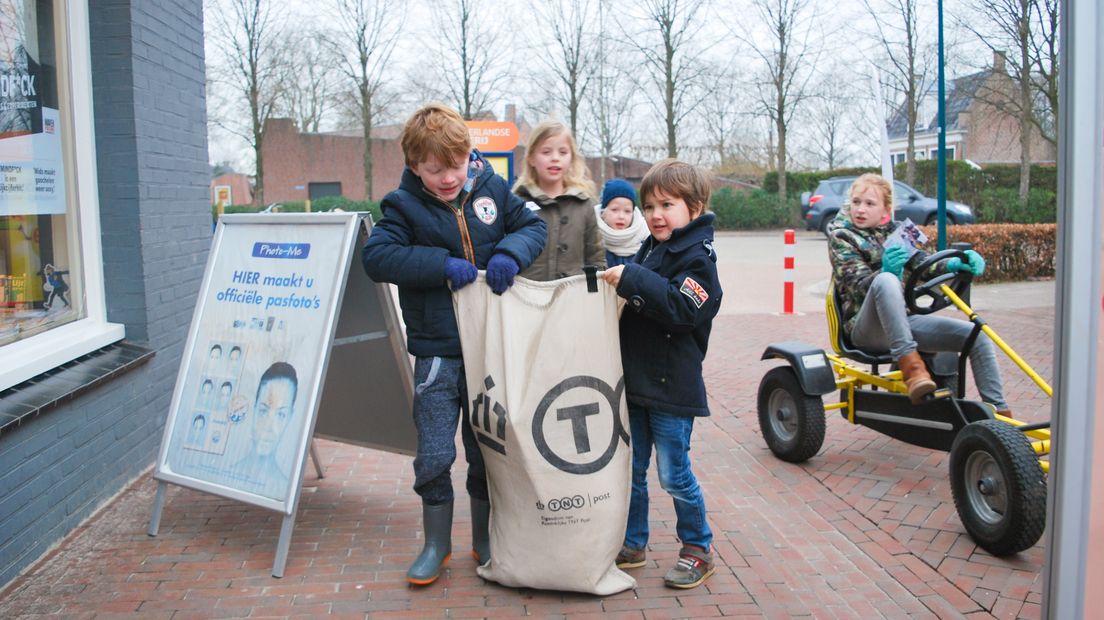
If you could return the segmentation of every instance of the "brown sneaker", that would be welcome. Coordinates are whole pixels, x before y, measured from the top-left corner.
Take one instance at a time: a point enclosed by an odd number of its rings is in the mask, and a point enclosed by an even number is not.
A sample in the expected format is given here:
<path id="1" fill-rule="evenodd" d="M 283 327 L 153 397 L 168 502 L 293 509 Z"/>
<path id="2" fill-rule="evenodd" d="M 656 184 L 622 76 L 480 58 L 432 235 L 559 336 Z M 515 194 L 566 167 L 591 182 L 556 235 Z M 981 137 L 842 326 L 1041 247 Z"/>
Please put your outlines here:
<path id="1" fill-rule="evenodd" d="M 624 545 L 617 556 L 615 562 L 618 569 L 627 569 L 643 567 L 646 563 L 646 556 L 645 549 L 634 549 Z"/>
<path id="2" fill-rule="evenodd" d="M 697 587 L 716 571 L 711 553 L 698 547 L 686 545 L 680 551 L 680 557 L 674 568 L 668 571 L 664 579 L 665 585 L 675 588 L 686 589 Z"/>

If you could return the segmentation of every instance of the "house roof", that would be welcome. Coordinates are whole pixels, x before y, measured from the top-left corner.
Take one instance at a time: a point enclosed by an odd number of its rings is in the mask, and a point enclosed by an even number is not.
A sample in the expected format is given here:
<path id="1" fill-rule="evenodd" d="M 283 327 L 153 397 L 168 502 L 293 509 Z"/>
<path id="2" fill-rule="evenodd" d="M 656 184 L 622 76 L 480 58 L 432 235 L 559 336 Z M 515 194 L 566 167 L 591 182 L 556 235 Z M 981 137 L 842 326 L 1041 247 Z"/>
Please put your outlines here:
<path id="1" fill-rule="evenodd" d="M 993 72 L 988 69 L 980 72 L 957 78 L 951 81 L 946 97 L 946 122 L 948 132 L 958 128 L 958 118 L 961 112 L 965 111 L 973 101 L 979 88 Z M 907 136 L 907 115 L 903 101 L 887 123 L 887 132 L 890 140 Z M 938 113 L 934 113 L 929 122 L 916 132 L 922 134 L 938 132 Z M 930 87 L 922 91 L 929 93 L 933 93 L 935 87 Z"/>

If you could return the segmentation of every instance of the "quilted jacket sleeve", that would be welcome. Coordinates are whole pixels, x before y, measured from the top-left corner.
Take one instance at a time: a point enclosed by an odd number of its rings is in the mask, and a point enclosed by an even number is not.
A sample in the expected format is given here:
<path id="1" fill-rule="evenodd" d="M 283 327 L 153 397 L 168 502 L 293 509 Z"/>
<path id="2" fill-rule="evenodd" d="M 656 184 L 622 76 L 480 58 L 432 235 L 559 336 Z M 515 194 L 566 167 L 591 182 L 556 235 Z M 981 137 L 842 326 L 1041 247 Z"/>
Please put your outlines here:
<path id="1" fill-rule="evenodd" d="M 414 245 L 413 227 L 404 212 L 401 198 L 394 192 L 385 197 L 381 205 L 383 217 L 373 228 L 372 233 L 362 250 L 362 262 L 368 276 L 375 281 L 392 283 L 403 287 L 428 288 L 443 286 L 445 281 L 444 264 L 449 254 L 445 248 Z"/>

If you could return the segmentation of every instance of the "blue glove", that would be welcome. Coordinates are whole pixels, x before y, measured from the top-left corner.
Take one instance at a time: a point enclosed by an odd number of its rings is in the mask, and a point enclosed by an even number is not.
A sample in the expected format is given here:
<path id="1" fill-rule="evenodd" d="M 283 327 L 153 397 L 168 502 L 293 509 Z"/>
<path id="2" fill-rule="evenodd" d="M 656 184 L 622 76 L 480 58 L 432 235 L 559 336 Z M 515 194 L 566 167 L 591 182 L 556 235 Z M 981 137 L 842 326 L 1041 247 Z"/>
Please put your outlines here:
<path id="1" fill-rule="evenodd" d="M 903 269 L 909 258 L 909 251 L 903 246 L 891 246 L 884 251 L 882 258 L 882 272 L 891 273 L 901 278 L 903 273 Z"/>
<path id="2" fill-rule="evenodd" d="M 981 255 L 972 250 L 966 250 L 965 252 L 968 258 L 968 262 L 964 264 L 958 257 L 953 257 L 947 260 L 946 267 L 949 272 L 969 271 L 973 276 L 981 276 L 984 272 L 985 266 L 985 262 Z"/>
<path id="3" fill-rule="evenodd" d="M 506 254 L 500 253 L 495 253 L 488 263 L 486 270 L 486 280 L 493 293 L 500 295 L 508 289 L 514 283 L 514 278 L 519 270 L 519 266 L 513 258 Z"/>
<path id="4" fill-rule="evenodd" d="M 459 290 L 476 279 L 478 271 L 474 265 L 465 260 L 447 256 L 444 269 L 446 278 L 450 284 L 451 290 L 455 291 Z"/>

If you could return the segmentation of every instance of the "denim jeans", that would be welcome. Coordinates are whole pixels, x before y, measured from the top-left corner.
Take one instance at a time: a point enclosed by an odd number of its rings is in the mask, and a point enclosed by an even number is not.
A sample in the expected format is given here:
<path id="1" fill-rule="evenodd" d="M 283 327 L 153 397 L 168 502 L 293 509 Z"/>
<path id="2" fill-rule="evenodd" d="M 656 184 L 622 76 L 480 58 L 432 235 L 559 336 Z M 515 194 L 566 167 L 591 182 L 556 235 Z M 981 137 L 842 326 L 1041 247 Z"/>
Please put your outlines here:
<path id="1" fill-rule="evenodd" d="M 416 357 L 414 369 L 415 390 L 413 408 L 413 417 L 417 433 L 417 452 L 414 461 L 415 480 L 414 489 L 426 504 L 436 505 L 453 501 L 454 495 L 451 480 L 451 467 L 456 458 L 455 437 L 458 421 L 460 425 L 465 455 L 468 465 L 466 488 L 470 496 L 485 500 L 488 496 L 485 468 L 481 453 L 467 419 L 468 408 L 463 359 L 456 357 Z"/>
<path id="2" fill-rule="evenodd" d="M 882 273 L 874 278 L 859 312 L 850 336 L 853 344 L 861 349 L 873 352 L 888 351 L 895 360 L 908 353 L 918 350 L 925 352 L 960 352 L 974 325 L 968 321 L 933 315 L 907 315 L 901 281 L 894 274 Z M 993 405 L 997 410 L 1007 410 L 1008 406 L 1004 398 L 1001 379 L 993 341 L 982 332 L 975 341 L 969 356 L 975 382 L 982 400 Z"/>
<path id="3" fill-rule="evenodd" d="M 694 422 L 694 417 L 671 415 L 630 405 L 629 412 L 632 452 L 632 484 L 627 527 L 624 544 L 633 549 L 645 548 L 649 538 L 647 473 L 653 446 L 656 452 L 656 461 L 661 487 L 672 496 L 676 515 L 676 533 L 683 545 L 691 545 L 711 550 L 712 532 L 706 520 L 706 509 L 701 489 L 692 470 L 689 456 L 690 440 Z"/>

